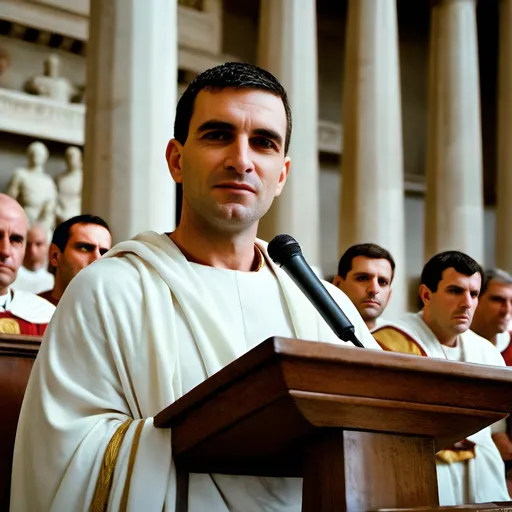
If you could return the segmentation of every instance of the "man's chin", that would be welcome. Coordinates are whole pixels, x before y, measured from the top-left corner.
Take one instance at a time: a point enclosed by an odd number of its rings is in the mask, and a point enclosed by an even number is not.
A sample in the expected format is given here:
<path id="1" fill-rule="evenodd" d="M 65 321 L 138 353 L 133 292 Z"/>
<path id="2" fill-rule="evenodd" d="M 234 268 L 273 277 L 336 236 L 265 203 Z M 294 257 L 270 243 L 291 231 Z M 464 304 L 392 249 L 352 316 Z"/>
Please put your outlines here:
<path id="1" fill-rule="evenodd" d="M 361 310 L 361 315 L 365 321 L 368 320 L 370 321 L 375 320 L 381 316 L 382 312 L 380 307 L 376 306 L 363 306 Z"/>
<path id="2" fill-rule="evenodd" d="M 461 334 L 462 334 L 468 330 L 469 330 L 470 326 L 470 322 L 466 322 L 462 323 L 459 323 L 455 325 L 453 329 L 454 333 L 458 335 Z"/>

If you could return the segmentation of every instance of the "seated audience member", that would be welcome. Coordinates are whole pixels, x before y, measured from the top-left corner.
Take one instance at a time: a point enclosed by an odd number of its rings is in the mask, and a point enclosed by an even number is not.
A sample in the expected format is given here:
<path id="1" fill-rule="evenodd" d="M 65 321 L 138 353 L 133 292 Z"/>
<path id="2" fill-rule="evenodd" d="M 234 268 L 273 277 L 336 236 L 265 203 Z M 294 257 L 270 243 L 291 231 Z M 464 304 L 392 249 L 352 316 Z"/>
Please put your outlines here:
<path id="1" fill-rule="evenodd" d="M 507 365 L 512 367 L 512 348 L 510 326 L 512 319 L 512 276 L 503 270 L 492 269 L 486 271 L 478 303 L 471 326 L 473 331 L 491 342 L 501 353 Z M 510 487 L 512 483 L 512 438 L 511 434 L 512 426 L 509 418 L 508 429 L 506 420 L 493 426 L 493 438 L 505 462 Z"/>
<path id="2" fill-rule="evenodd" d="M 54 276 L 47 270 L 48 244 L 47 234 L 44 227 L 40 225 L 34 225 L 28 230 L 25 254 L 23 264 L 18 271 L 17 277 L 12 286 L 15 290 L 27 291 L 36 294 L 52 288 L 54 283 Z"/>
<path id="3" fill-rule="evenodd" d="M 501 353 L 507 365 L 512 366 L 512 352 L 511 333 L 508 327 L 512 321 L 512 276 L 503 270 L 496 269 L 486 270 L 478 303 L 471 326 L 472 330 L 495 345 Z"/>
<path id="4" fill-rule="evenodd" d="M 406 314 L 398 321 L 381 326 L 374 331 L 373 336 L 385 350 L 458 361 L 503 366 L 504 362 L 499 352 L 492 344 L 469 329 L 478 301 L 483 274 L 481 267 L 472 258 L 458 251 L 449 251 L 438 254 L 429 260 L 422 271 L 420 289 L 420 295 L 424 305 L 423 310 L 415 314 Z M 486 428 L 446 449 L 437 453 L 436 462 L 440 505 L 454 505 L 509 500 L 502 457 L 493 441 L 491 426 Z"/>
<path id="5" fill-rule="evenodd" d="M 55 275 L 55 283 L 53 289 L 39 295 L 56 306 L 73 277 L 81 270 L 97 260 L 112 247 L 112 237 L 107 223 L 99 217 L 86 214 L 70 218 L 59 225 L 54 232 L 49 252 L 49 260 L 51 268 Z"/>
<path id="6" fill-rule="evenodd" d="M 16 200 L 4 194 L 0 194 L 0 333 L 9 334 L 42 335 L 55 309 L 53 305 L 34 294 L 25 291 L 12 289 L 12 285 L 23 260 L 27 237 L 28 220 L 23 209 Z"/>
<path id="7" fill-rule="evenodd" d="M 345 293 L 356 307 L 370 331 L 376 328 L 378 320 L 386 308 L 392 294 L 391 285 L 394 275 L 395 263 L 390 253 L 382 247 L 372 243 L 353 245 L 344 253 L 339 262 L 338 273 L 333 280 L 333 284 Z"/>

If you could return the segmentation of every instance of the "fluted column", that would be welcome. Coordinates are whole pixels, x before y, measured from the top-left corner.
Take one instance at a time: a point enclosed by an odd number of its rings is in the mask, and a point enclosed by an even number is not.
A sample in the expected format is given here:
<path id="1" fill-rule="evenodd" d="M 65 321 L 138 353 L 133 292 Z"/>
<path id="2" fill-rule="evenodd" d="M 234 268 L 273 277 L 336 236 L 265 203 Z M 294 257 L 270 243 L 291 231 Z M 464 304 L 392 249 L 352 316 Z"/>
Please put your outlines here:
<path id="1" fill-rule="evenodd" d="M 498 159 L 496 232 L 496 260 L 497 266 L 512 272 L 512 245 L 511 240 L 512 218 L 512 0 L 500 0 L 500 33 L 499 56 L 499 82 L 498 105 Z"/>
<path id="2" fill-rule="evenodd" d="M 391 252 L 396 262 L 396 272 L 393 287 L 393 296 L 385 316 L 392 316 L 405 310 L 406 299 L 404 241 L 403 153 L 396 1 L 349 0 L 346 46 L 345 77 L 343 100 L 344 105 L 342 174 L 339 228 L 339 247 L 340 255 L 351 245 L 364 242 L 377 243 Z"/>
<path id="3" fill-rule="evenodd" d="M 314 265 L 319 265 L 319 206 L 317 124 L 318 124 L 316 11 L 315 0 L 262 0 L 260 8 L 258 64 L 273 73 L 281 82 L 287 91 L 292 108 L 293 118 L 293 129 L 289 155 L 291 159 L 291 169 L 288 181 L 282 194 L 275 202 L 268 214 L 261 220 L 259 235 L 268 240 L 280 233 L 288 233 L 298 240 L 308 261 Z"/>
<path id="4" fill-rule="evenodd" d="M 175 221 L 175 189 L 165 161 L 166 144 L 173 134 L 173 128 L 177 83 L 177 0 L 91 0 L 90 25 L 87 58 L 87 103 L 83 211 L 103 216 L 111 226 L 116 240 L 126 239 L 141 231 L 150 229 L 160 231 L 173 229 Z"/>
<path id="5" fill-rule="evenodd" d="M 432 7 L 430 42 L 429 97 L 429 120 L 426 175 L 425 259 L 443 250 L 461 250 L 481 262 L 483 257 L 483 193 L 481 123 L 476 12 L 476 0 L 438 0 Z"/>

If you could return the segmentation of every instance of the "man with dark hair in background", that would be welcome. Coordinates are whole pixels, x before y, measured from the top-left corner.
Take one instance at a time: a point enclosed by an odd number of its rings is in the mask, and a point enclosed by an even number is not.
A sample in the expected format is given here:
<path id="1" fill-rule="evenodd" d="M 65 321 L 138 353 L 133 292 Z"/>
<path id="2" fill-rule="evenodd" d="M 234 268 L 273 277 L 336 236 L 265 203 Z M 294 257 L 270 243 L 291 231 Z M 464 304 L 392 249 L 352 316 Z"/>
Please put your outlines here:
<path id="1" fill-rule="evenodd" d="M 376 328 L 378 319 L 383 313 L 391 297 L 392 292 L 391 285 L 394 275 L 395 263 L 390 253 L 385 249 L 376 244 L 370 243 L 352 245 L 340 258 L 337 275 L 333 278 L 333 284 L 345 293 L 354 304 L 370 331 Z"/>
<path id="2" fill-rule="evenodd" d="M 27 235 L 27 240 L 23 264 L 19 269 L 15 282 L 13 284 L 13 289 L 31 292 L 37 294 L 52 287 L 54 283 L 54 276 L 47 270 L 48 246 L 48 234 L 42 225 L 35 224 L 29 228 Z"/>
<path id="3" fill-rule="evenodd" d="M 469 330 L 478 301 L 483 275 L 480 265 L 466 254 L 456 251 L 448 251 L 439 254 L 430 259 L 423 268 L 419 293 L 424 305 L 420 313 L 406 315 L 397 322 L 388 322 L 374 331 L 373 336 L 385 350 L 458 361 L 503 366 L 504 362 L 498 350 L 488 341 Z M 506 486 L 503 461 L 493 441 L 490 426 L 451 447 L 437 453 L 436 462 L 440 505 L 458 505 L 466 503 L 481 503 L 510 499 Z"/>
<path id="4" fill-rule="evenodd" d="M 181 498 L 187 497 L 189 512 L 214 512 L 270 510 L 277 512 L 300 512 L 302 496 L 300 479 L 180 473 L 174 465 L 170 430 L 154 428 L 153 417 L 207 378 L 272 335 L 341 343 L 298 287 L 267 257 L 266 244 L 256 238 L 258 222 L 284 188 L 290 167 L 288 153 L 291 131 L 291 113 L 285 90 L 271 73 L 249 64 L 229 63 L 208 70 L 196 77 L 179 100 L 176 111 L 174 137 L 167 147 L 167 162 L 173 180 L 183 185 L 182 215 L 178 227 L 171 233 L 146 232 L 113 248 L 108 255 L 79 273 L 72 281 L 58 307 L 28 384 L 18 427 L 13 468 L 12 503 L 15 510 L 175 510 L 178 482 Z M 380 350 L 352 303 L 339 289 L 324 283 L 354 325 L 358 338 L 367 346 Z"/>
<path id="5" fill-rule="evenodd" d="M 86 214 L 82 214 L 71 218 L 63 222 L 55 229 L 49 251 L 49 261 L 50 267 L 55 276 L 54 288 L 39 295 L 56 306 L 65 290 L 73 278 L 83 269 L 104 255 L 112 247 L 112 237 L 107 223 L 99 217 Z"/>

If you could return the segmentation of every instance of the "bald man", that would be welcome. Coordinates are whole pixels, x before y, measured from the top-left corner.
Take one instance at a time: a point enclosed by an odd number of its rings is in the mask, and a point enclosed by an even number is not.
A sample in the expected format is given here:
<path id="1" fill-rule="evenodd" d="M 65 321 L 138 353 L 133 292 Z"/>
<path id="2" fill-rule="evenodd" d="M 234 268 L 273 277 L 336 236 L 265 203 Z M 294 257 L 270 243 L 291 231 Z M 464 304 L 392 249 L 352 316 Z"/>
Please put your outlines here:
<path id="1" fill-rule="evenodd" d="M 27 291 L 36 294 L 40 293 L 53 288 L 54 282 L 54 276 L 47 270 L 48 246 L 48 236 L 44 227 L 36 224 L 30 227 L 28 231 L 25 255 L 23 263 L 18 272 L 17 277 L 12 287 L 17 290 Z"/>
<path id="2" fill-rule="evenodd" d="M 28 222 L 25 212 L 18 202 L 5 194 L 0 194 L 0 333 L 9 334 L 42 335 L 54 311 L 55 307 L 47 301 L 31 293 L 12 289 L 12 285 L 15 280 L 24 257 L 27 240 Z"/>

